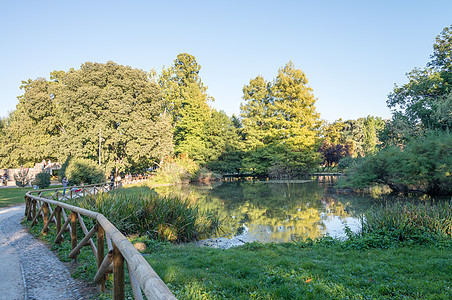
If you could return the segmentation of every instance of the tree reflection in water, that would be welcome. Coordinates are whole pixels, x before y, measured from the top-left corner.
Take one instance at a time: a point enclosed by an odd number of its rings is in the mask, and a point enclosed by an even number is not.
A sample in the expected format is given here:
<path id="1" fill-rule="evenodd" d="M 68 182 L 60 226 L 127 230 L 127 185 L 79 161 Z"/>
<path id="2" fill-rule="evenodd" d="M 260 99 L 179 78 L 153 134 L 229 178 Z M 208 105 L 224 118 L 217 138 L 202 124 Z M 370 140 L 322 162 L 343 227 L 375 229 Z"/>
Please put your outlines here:
<path id="1" fill-rule="evenodd" d="M 371 200 L 346 198 L 339 199 L 334 195 L 327 195 L 326 190 L 331 183 L 331 179 L 320 177 L 310 182 L 304 183 L 272 183 L 268 181 L 261 181 L 257 182 L 249 181 L 219 182 L 213 185 L 189 185 L 154 188 L 161 195 L 179 195 L 199 205 L 200 209 L 214 211 L 223 219 L 223 227 L 224 235 L 229 237 L 238 236 L 247 241 L 274 242 L 285 242 L 300 238 L 315 238 L 327 234 L 334 236 L 344 236 L 344 223 L 353 230 L 358 230 L 359 224 L 359 215 L 365 211 L 371 204 Z"/>

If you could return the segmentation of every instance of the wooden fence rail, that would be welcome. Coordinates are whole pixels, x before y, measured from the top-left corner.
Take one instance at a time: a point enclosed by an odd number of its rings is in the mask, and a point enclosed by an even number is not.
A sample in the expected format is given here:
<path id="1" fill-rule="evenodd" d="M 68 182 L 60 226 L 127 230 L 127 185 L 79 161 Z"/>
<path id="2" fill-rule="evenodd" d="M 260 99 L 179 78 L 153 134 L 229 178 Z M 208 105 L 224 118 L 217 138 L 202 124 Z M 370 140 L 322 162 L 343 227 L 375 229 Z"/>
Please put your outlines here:
<path id="1" fill-rule="evenodd" d="M 26 207 L 25 212 L 27 219 L 32 221 L 32 226 L 36 225 L 38 217 L 42 217 L 44 225 L 42 231 L 43 235 L 48 232 L 50 223 L 55 223 L 57 236 L 54 243 L 60 243 L 64 232 L 69 231 L 71 238 L 71 250 L 69 257 L 75 260 L 82 247 L 86 246 L 90 247 L 97 263 L 97 272 L 93 280 L 104 291 L 107 273 L 113 273 L 113 281 L 114 299 L 125 299 L 125 290 L 124 269 L 126 261 L 133 293 L 135 299 L 143 299 L 143 292 L 147 299 L 176 299 L 169 289 L 143 257 L 119 230 L 102 214 L 71 205 L 63 202 L 72 199 L 107 192 L 115 188 L 118 183 L 112 184 L 107 182 L 103 184 L 40 190 L 28 192 L 25 196 Z M 95 220 L 94 226 L 88 230 L 81 216 L 84 216 Z M 81 241 L 77 241 L 77 235 L 80 230 L 84 236 Z M 92 239 L 97 233 L 97 244 L 95 245 Z M 108 252 L 105 256 L 105 240 L 107 244 Z"/>

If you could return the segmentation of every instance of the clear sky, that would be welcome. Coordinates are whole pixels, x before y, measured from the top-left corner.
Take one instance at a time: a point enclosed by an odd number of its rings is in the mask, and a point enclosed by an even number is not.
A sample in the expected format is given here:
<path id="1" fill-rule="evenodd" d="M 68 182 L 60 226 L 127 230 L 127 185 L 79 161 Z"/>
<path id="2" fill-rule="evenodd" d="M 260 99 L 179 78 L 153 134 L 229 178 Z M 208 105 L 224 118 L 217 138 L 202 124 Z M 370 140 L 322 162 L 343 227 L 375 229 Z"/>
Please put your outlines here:
<path id="1" fill-rule="evenodd" d="M 0 117 L 15 109 L 21 81 L 41 77 L 49 78 L 49 73 L 55 70 L 68 70 L 88 61 L 104 63 L 110 61 L 148 71 L 153 68 L 159 73 L 163 66 L 170 66 L 178 54 L 185 52 L 195 56 L 202 68 L 200 74 L 209 94 L 215 98 L 214 107 L 225 111 L 228 115 L 239 114 L 243 87 L 252 78 L 261 75 L 268 80 L 275 78 L 279 68 L 291 61 L 306 73 L 317 100 L 316 107 L 322 118 L 331 121 L 338 119 L 351 119 L 371 115 L 389 118 L 390 112 L 386 105 L 386 100 L 395 83 L 399 85 L 406 82 L 405 74 L 415 67 L 424 67 L 429 60 L 435 38 L 443 28 L 452 25 L 452 1 L 427 0 L 423 1 L 284 1 L 214 1 L 16 1 L 3 1 L 0 6 Z"/>

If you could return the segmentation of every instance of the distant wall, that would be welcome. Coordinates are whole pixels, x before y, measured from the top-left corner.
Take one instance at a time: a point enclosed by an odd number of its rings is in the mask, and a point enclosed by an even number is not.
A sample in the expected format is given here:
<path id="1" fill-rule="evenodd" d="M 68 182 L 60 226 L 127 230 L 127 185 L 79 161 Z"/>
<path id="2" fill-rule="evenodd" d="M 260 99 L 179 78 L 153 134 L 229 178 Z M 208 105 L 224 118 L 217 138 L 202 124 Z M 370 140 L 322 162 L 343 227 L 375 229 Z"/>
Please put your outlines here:
<path id="1" fill-rule="evenodd" d="M 52 163 L 44 165 L 43 163 L 38 163 L 32 168 L 26 168 L 4 169 L 0 169 L 0 177 L 2 178 L 1 183 L 3 183 L 3 185 L 12 186 L 16 185 L 14 179 L 14 175 L 19 173 L 22 169 L 28 170 L 28 178 L 31 182 L 35 179 L 36 175 L 42 172 L 46 172 L 50 174 L 55 170 L 59 170 L 62 166 L 58 163 Z M 7 175 L 8 179 L 7 183 L 5 184 L 3 180 L 5 174 Z"/>

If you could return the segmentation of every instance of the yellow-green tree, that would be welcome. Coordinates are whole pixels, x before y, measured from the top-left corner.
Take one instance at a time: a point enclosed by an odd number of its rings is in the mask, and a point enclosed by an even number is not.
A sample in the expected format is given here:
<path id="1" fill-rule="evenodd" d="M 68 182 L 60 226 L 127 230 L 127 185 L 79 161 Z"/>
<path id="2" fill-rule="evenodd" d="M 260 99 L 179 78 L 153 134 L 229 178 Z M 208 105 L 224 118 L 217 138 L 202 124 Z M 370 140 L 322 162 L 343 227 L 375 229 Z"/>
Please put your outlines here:
<path id="1" fill-rule="evenodd" d="M 248 154 L 245 160 L 245 168 L 261 175 L 268 175 L 269 171 L 274 174 L 281 173 L 289 176 L 307 172 L 318 163 L 319 156 L 317 152 L 318 146 L 318 138 L 321 122 L 315 108 L 315 98 L 312 90 L 308 85 L 308 79 L 304 72 L 295 68 L 294 64 L 290 62 L 280 69 L 276 78 L 270 83 L 259 76 L 251 80 L 249 85 L 245 86 L 243 90 L 245 103 L 241 106 L 244 137 L 244 149 Z"/>

